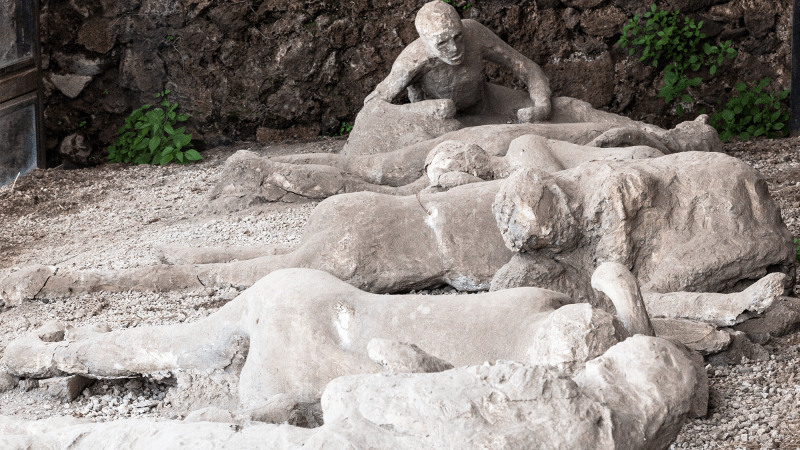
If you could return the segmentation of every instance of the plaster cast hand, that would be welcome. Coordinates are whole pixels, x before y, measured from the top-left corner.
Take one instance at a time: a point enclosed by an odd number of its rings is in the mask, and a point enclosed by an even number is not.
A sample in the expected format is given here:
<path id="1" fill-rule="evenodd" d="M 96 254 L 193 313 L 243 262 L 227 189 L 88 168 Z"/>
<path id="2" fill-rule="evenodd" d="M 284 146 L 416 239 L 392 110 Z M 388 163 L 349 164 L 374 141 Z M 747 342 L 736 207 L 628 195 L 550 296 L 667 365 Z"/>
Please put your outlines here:
<path id="1" fill-rule="evenodd" d="M 549 102 L 545 105 L 536 105 L 532 107 L 521 108 L 517 112 L 518 123 L 529 123 L 544 122 L 549 118 L 551 110 Z"/>
<path id="2" fill-rule="evenodd" d="M 409 111 L 425 116 L 428 116 L 435 120 L 442 120 L 451 119 L 455 117 L 457 110 L 454 102 L 449 99 L 431 99 L 409 104 L 402 106 L 410 108 Z"/>

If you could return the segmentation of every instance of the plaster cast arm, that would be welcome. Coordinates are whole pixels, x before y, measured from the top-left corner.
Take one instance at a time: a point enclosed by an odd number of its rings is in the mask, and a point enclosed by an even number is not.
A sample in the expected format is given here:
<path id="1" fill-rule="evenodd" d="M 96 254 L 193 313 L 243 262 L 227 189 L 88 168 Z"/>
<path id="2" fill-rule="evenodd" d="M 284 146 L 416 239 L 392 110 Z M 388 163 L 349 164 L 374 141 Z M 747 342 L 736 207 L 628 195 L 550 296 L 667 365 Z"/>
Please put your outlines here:
<path id="1" fill-rule="evenodd" d="M 548 78 L 538 65 L 510 46 L 484 26 L 477 22 L 470 20 L 464 20 L 464 25 L 474 34 L 477 41 L 481 43 L 482 58 L 508 68 L 519 78 L 525 82 L 531 97 L 535 104 L 533 108 L 525 108 L 519 111 L 518 115 L 521 122 L 539 122 L 547 120 L 551 114 L 551 91 Z"/>
<path id="2" fill-rule="evenodd" d="M 416 78 L 426 70 L 427 65 L 427 60 L 431 58 L 424 49 L 424 45 L 419 41 L 415 41 L 402 52 L 395 61 L 389 75 L 382 81 L 375 88 L 364 100 L 365 105 L 375 98 L 380 98 L 387 102 L 391 103 L 395 97 L 412 84 Z"/>

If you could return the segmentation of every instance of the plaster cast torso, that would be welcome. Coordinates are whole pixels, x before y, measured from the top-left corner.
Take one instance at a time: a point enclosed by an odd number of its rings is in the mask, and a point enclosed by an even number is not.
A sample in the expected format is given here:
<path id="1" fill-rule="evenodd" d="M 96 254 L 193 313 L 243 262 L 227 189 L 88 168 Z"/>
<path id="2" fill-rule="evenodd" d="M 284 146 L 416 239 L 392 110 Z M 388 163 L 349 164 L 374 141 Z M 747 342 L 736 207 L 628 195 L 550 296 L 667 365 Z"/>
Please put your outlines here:
<path id="1" fill-rule="evenodd" d="M 427 99 L 450 99 L 455 103 L 456 109 L 460 111 L 469 108 L 482 100 L 484 95 L 484 78 L 481 51 L 469 26 L 465 23 L 463 31 L 464 35 L 464 61 L 458 65 L 450 65 L 434 57 L 430 59 L 425 70 L 414 80 L 413 85 L 424 92 Z"/>

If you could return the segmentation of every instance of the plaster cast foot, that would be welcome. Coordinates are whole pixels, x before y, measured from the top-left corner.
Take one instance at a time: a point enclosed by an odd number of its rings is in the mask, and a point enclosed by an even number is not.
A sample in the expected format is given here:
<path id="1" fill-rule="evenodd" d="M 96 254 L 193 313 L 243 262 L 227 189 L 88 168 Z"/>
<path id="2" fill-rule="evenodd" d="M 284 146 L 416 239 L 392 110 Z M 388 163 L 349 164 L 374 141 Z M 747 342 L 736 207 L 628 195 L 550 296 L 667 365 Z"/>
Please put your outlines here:
<path id="1" fill-rule="evenodd" d="M 764 313 L 774 301 L 784 293 L 787 275 L 782 273 L 772 273 L 765 276 L 739 294 L 739 305 L 745 311 L 751 311 L 760 314 Z"/>

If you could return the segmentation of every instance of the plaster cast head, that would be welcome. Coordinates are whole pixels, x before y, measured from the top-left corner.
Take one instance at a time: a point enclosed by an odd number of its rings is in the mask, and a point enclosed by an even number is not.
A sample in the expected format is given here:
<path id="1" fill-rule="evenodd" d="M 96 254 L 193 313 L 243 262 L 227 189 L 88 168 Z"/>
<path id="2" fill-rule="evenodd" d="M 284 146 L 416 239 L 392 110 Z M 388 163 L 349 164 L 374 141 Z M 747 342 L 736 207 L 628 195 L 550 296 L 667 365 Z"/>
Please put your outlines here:
<path id="1" fill-rule="evenodd" d="M 667 131 L 668 147 L 674 152 L 699 151 L 705 151 L 722 152 L 722 145 L 717 132 L 709 123 L 710 121 L 709 116 L 705 114 L 701 114 L 695 120 L 682 122 L 672 129 Z"/>
<path id="2" fill-rule="evenodd" d="M 416 15 L 415 24 L 416 29 L 429 52 L 444 62 L 451 65 L 458 65 L 463 62 L 465 49 L 462 24 L 460 17 L 454 7 L 440 0 L 433 0 L 422 7 Z"/>
<path id="3" fill-rule="evenodd" d="M 530 168 L 516 170 L 506 181 L 504 185 L 498 192 L 492 207 L 497 223 L 507 247 L 513 251 L 524 252 L 539 250 L 558 252 L 572 248 L 580 238 L 578 222 L 575 217 L 579 206 L 571 204 L 569 196 L 561 188 L 553 176 L 545 172 Z"/>

